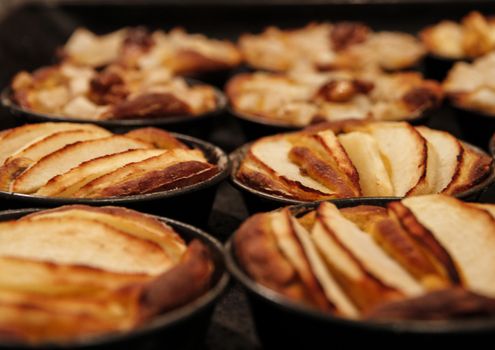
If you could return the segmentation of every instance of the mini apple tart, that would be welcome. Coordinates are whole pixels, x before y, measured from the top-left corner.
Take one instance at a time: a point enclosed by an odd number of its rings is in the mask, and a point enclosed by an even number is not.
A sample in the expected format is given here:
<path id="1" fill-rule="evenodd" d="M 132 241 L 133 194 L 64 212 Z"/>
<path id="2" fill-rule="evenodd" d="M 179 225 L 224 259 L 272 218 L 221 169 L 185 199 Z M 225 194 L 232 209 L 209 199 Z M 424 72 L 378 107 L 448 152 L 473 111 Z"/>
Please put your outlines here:
<path id="1" fill-rule="evenodd" d="M 327 199 L 358 197 L 399 197 L 438 193 L 453 195 L 459 195 L 491 176 L 493 160 L 489 155 L 459 140 L 447 132 L 434 130 L 424 126 L 414 127 L 405 122 L 379 122 L 345 121 L 347 122 L 322 124 L 299 132 L 280 134 L 259 139 L 243 149 L 245 153 L 234 176 L 244 187 L 275 196 L 279 199 L 291 199 L 301 201 L 315 201 Z"/>
<path id="2" fill-rule="evenodd" d="M 282 298 L 272 297 L 270 301 L 278 303 L 285 299 L 331 315 L 361 321 L 451 320 L 458 323 L 460 319 L 486 318 L 495 316 L 495 205 L 467 203 L 446 195 L 426 195 L 388 202 L 385 206 L 359 205 L 339 209 L 328 201 L 309 207 L 299 215 L 294 212 L 304 207 L 285 208 L 275 211 L 257 214 L 245 221 L 234 235 L 233 243 L 237 260 L 249 277 L 261 285 L 277 292 Z M 307 319 L 316 318 L 312 313 Z"/>
<path id="3" fill-rule="evenodd" d="M 420 36 L 422 41 L 429 53 L 435 57 L 455 60 L 475 58 L 487 54 L 495 49 L 495 18 L 485 16 L 477 11 L 473 11 L 467 15 L 458 23 L 453 21 L 447 20 L 442 21 L 421 31 Z"/>
<path id="4" fill-rule="evenodd" d="M 332 121 L 348 119 L 391 120 L 412 120 L 425 116 L 427 112 L 437 107 L 443 99 L 443 93 L 439 84 L 431 80 L 425 80 L 420 73 L 413 72 L 395 73 L 384 73 L 377 70 L 357 72 L 346 70 L 319 72 L 305 66 L 300 66 L 285 73 L 276 73 L 260 72 L 240 74 L 231 79 L 227 84 L 226 93 L 233 111 L 240 116 L 254 116 L 278 123 L 299 127 L 320 121 Z"/>
<path id="5" fill-rule="evenodd" d="M 142 70 L 116 65 L 112 65 L 100 71 L 87 67 L 67 63 L 42 68 L 30 73 L 24 71 L 17 74 L 11 84 L 12 91 L 11 95 L 12 101 L 25 111 L 60 118 L 101 121 L 107 120 L 152 119 L 175 117 L 193 117 L 207 114 L 219 109 L 219 94 L 213 87 L 202 83 L 190 83 L 182 78 L 173 76 L 169 70 L 157 68 Z"/>
<path id="6" fill-rule="evenodd" d="M 117 62 L 129 67 L 136 67 L 140 69 L 159 68 L 165 68 L 176 74 L 196 74 L 204 72 L 221 70 L 233 68 L 241 63 L 241 55 L 234 44 L 225 40 L 212 39 L 200 34 L 191 34 L 180 28 L 175 28 L 167 32 L 160 30 L 149 32 L 146 28 L 139 27 L 135 28 L 126 28 L 103 35 L 97 35 L 84 28 L 78 28 L 71 36 L 65 45 L 59 51 L 60 56 L 65 60 L 74 64 L 95 67 L 102 67 Z"/>
<path id="7" fill-rule="evenodd" d="M 464 109 L 474 111 L 487 116 L 495 117 L 495 53 L 491 53 L 477 59 L 472 63 L 460 62 L 456 63 L 449 73 L 446 79 L 443 83 L 443 87 L 447 95 L 455 106 Z"/>
<path id="8" fill-rule="evenodd" d="M 405 33 L 395 32 L 375 32 L 367 26 L 361 23 L 345 22 L 335 23 L 311 23 L 304 27 L 296 29 L 284 30 L 274 27 L 267 28 L 260 34 L 246 34 L 240 37 L 239 46 L 248 64 L 255 68 L 273 71 L 285 71 L 290 69 L 300 62 L 305 62 L 321 69 L 333 69 L 342 68 L 361 69 L 367 67 L 380 67 L 387 70 L 397 70 L 411 67 L 415 65 L 421 60 L 425 53 L 423 46 L 414 36 Z"/>
<path id="9" fill-rule="evenodd" d="M 6 130 L 0 136 L 0 190 L 4 192 L 44 197 L 83 198 L 97 198 L 120 197 L 152 193 L 188 187 L 206 181 L 219 173 L 219 167 L 209 162 L 202 150 L 190 148 L 172 135 L 160 129 L 150 128 L 140 128 L 121 135 L 112 133 L 107 130 L 92 124 L 62 123 L 37 123 Z"/>

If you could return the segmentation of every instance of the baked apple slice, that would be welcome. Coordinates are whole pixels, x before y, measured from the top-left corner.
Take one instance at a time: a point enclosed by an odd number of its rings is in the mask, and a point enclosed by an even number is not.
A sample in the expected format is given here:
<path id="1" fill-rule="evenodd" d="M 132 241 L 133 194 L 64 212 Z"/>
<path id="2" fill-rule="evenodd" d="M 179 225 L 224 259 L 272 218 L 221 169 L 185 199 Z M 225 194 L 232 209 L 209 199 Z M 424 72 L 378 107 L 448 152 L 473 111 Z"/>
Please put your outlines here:
<path id="1" fill-rule="evenodd" d="M 358 172 L 359 176 L 359 182 L 363 196 L 394 196 L 394 188 L 384 162 L 381 156 L 378 144 L 372 136 L 362 132 L 355 131 L 345 134 L 340 134 L 337 139 L 342 145 Z"/>
<path id="2" fill-rule="evenodd" d="M 408 297 L 420 295 L 424 292 L 423 286 L 417 281 L 393 259 L 385 253 L 369 234 L 361 230 L 351 221 L 345 218 L 333 204 L 324 201 L 317 210 L 317 220 L 311 233 L 317 247 L 332 272 L 348 294 L 360 309 L 365 310 L 383 302 L 396 299 L 404 296 Z"/>
<path id="3" fill-rule="evenodd" d="M 491 297 L 495 296 L 495 232 L 493 231 L 494 219 L 487 211 L 474 207 L 452 197 L 431 195 L 429 196 L 412 197 L 402 200 L 402 205 L 409 209 L 420 224 L 428 231 L 430 236 L 448 253 L 459 272 L 460 282 L 466 287 L 475 292 Z M 411 220 L 403 220 L 404 227 L 414 231 L 414 225 Z M 466 235 L 464 231 L 458 229 L 461 227 L 469 227 L 470 234 Z"/>
<path id="4" fill-rule="evenodd" d="M 378 144 L 379 149 L 385 160 L 394 189 L 395 196 L 401 197 L 405 195 L 424 180 L 426 176 L 427 158 L 427 147 L 425 139 L 410 125 L 404 122 L 398 123 L 382 122 L 371 123 L 366 126 L 367 131 L 372 135 Z"/>
<path id="5" fill-rule="evenodd" d="M 48 155 L 41 159 L 34 165 L 21 174 L 12 184 L 12 191 L 20 193 L 31 193 L 36 192 L 39 188 L 47 183 L 51 179 L 56 176 L 64 173 L 86 161 L 98 157 L 116 153 L 131 149 L 150 149 L 152 146 L 134 139 L 122 136 L 113 135 L 109 137 L 86 141 L 83 141 L 68 145 L 61 149 Z"/>

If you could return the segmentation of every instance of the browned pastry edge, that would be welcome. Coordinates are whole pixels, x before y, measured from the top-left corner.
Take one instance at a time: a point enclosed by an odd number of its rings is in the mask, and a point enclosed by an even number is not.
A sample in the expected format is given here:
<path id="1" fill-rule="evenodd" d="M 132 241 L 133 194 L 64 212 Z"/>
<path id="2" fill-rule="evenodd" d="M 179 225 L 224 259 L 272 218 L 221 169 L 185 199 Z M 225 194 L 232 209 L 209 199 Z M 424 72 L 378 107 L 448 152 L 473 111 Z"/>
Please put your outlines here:
<path id="1" fill-rule="evenodd" d="M 363 231 L 371 234 L 380 247 L 412 275 L 417 278 L 428 288 L 436 289 L 449 284 L 445 279 L 442 270 L 435 266 L 417 244 L 404 229 L 393 213 L 390 214 L 387 209 L 379 206 L 360 205 L 358 206 L 340 209 L 341 214 L 354 223 Z"/>
<path id="2" fill-rule="evenodd" d="M 458 285 L 462 284 L 461 278 L 458 272 L 455 262 L 446 250 L 436 239 L 432 233 L 419 222 L 411 211 L 400 202 L 392 202 L 388 204 L 388 208 L 397 216 L 403 227 L 409 234 L 424 250 L 433 260 L 442 267 L 446 275 L 454 285 Z"/>
<path id="3" fill-rule="evenodd" d="M 483 153 L 469 148 L 469 146 L 463 144 L 462 146 L 463 150 L 461 162 L 459 162 L 458 167 L 449 185 L 441 192 L 446 194 L 453 195 L 466 191 L 483 181 L 483 180 L 490 175 L 490 171 L 493 163 L 493 158 Z"/>
<path id="4" fill-rule="evenodd" d="M 219 171 L 217 166 L 208 163 L 196 161 L 186 161 L 170 166 L 162 170 L 148 172 L 130 180 L 118 183 L 114 185 L 104 188 L 97 192 L 90 194 L 91 198 L 104 197 L 121 196 L 139 194 L 144 194 L 159 191 L 163 191 L 191 185 L 205 180 L 212 177 Z"/>
<path id="5" fill-rule="evenodd" d="M 119 332 L 126 332 L 147 323 L 150 319 L 160 314 L 182 306 L 196 299 L 205 293 L 210 288 L 213 274 L 215 268 L 209 248 L 195 238 L 188 246 L 180 261 L 170 269 L 158 276 L 153 277 L 143 274 L 115 274 L 93 267 L 78 265 L 63 265 L 50 262 L 38 262 L 50 269 L 57 269 L 61 272 L 69 273 L 79 271 L 84 274 L 88 273 L 94 274 L 93 278 L 99 278 L 99 274 L 112 275 L 117 281 L 102 284 L 104 288 L 108 288 L 115 303 L 123 302 L 126 308 L 125 318 L 118 321 L 105 318 L 92 317 L 90 313 L 82 313 L 74 314 L 61 312 L 51 317 L 52 310 L 37 306 L 33 298 L 33 303 L 13 304 L 17 311 L 33 312 L 30 317 L 49 320 L 48 324 L 38 325 L 27 322 L 26 329 L 16 328 L 23 325 L 0 325 L 0 339 L 6 341 L 16 341 L 24 343 L 42 343 L 47 340 L 68 343 L 77 339 L 84 339 L 97 335 L 101 335 Z M 124 215 L 136 220 L 146 220 L 148 225 L 162 225 L 169 229 L 166 225 L 147 215 L 123 208 L 115 207 L 94 208 L 82 205 L 75 205 L 57 208 L 28 215 L 19 220 L 23 220 L 47 212 L 55 212 L 73 209 L 79 209 L 106 212 L 113 215 Z M 91 275 L 82 280 L 91 280 Z M 99 303 L 96 297 L 95 304 Z M 99 296 L 105 298 L 106 294 Z"/>
<path id="6" fill-rule="evenodd" d="M 142 322 L 147 320 L 156 315 L 184 305 L 200 296 L 206 292 L 210 286 L 214 268 L 211 253 L 206 245 L 195 239 L 188 246 L 187 250 L 182 257 L 179 263 L 146 285 L 141 293 L 139 304 L 140 304 L 140 310 L 139 321 Z"/>
<path id="7" fill-rule="evenodd" d="M 329 188 L 333 189 L 338 195 L 338 197 L 351 197 L 359 195 L 355 190 L 344 181 L 343 175 L 337 171 L 316 155 L 308 148 L 295 146 L 293 147 L 289 153 L 289 157 L 292 162 L 298 166 L 299 166 L 302 173 L 307 174 L 311 177 Z"/>
<path id="8" fill-rule="evenodd" d="M 386 303 L 378 306 L 367 313 L 364 318 L 370 320 L 436 320 L 477 318 L 488 317 L 493 317 L 495 314 L 495 299 L 476 294 L 461 288 L 451 288 L 442 290 L 431 292 L 419 297 Z"/>
<path id="9" fill-rule="evenodd" d="M 349 207 L 339 209 L 340 213 L 346 218 L 351 221 L 355 224 L 363 231 L 368 232 L 375 223 L 376 222 L 388 218 L 388 214 L 386 208 L 378 206 L 370 205 L 357 205 L 359 206 Z"/>
<path id="10" fill-rule="evenodd" d="M 124 134 L 126 136 L 152 145 L 156 148 L 163 149 L 171 149 L 175 148 L 186 149 L 190 149 L 186 145 L 173 136 L 169 132 L 153 127 L 146 127 L 133 130 Z"/>
<path id="11" fill-rule="evenodd" d="M 242 183 L 256 190 L 261 191 L 265 193 L 272 194 L 287 198 L 296 198 L 287 194 L 291 190 L 281 182 L 274 178 L 274 176 L 269 176 L 273 174 L 264 174 L 258 171 L 252 170 L 246 168 L 241 165 L 235 177 Z"/>
<path id="12" fill-rule="evenodd" d="M 314 290 L 310 293 L 296 270 L 290 262 L 279 249 L 277 245 L 276 239 L 271 232 L 268 215 L 264 214 L 256 214 L 244 222 L 237 231 L 234 237 L 234 241 L 235 253 L 241 264 L 241 265 L 254 280 L 263 285 L 282 294 L 290 299 L 328 311 L 333 311 L 334 307 L 325 298 L 322 294 L 321 288 L 316 299 Z M 296 240 L 301 250 L 300 243 Z"/>
<path id="13" fill-rule="evenodd" d="M 294 137 L 291 143 L 296 146 L 301 145 L 307 148 L 321 158 L 327 161 L 334 170 L 335 176 L 340 179 L 339 190 L 340 191 L 350 194 L 349 196 L 360 196 L 362 195 L 359 183 L 359 174 L 353 163 L 350 160 L 346 151 L 339 142 L 331 147 L 326 143 L 323 136 L 318 134 L 314 134 L 309 137 Z M 330 181 L 326 186 L 333 189 L 335 185 L 330 185 Z"/>
<path id="14" fill-rule="evenodd" d="M 279 181 L 283 184 L 282 188 L 286 188 L 293 197 L 289 197 L 287 193 L 283 194 L 284 197 L 293 198 L 304 200 L 317 200 L 323 197 L 331 197 L 315 189 L 313 189 L 305 186 L 297 181 L 291 180 L 281 176 L 278 176 L 274 170 L 266 165 L 261 161 L 249 150 L 243 162 L 247 160 L 252 162 L 263 169 L 265 172 L 271 176 L 272 180 Z M 252 173 L 244 173 L 242 177 L 243 179 L 247 179 L 247 183 L 255 183 L 255 179 L 251 177 Z M 257 185 L 255 189 L 265 192 L 267 190 Z M 244 169 L 241 167 L 239 170 L 241 174 Z"/>
<path id="15" fill-rule="evenodd" d="M 15 158 L 4 165 L 0 166 L 0 191 L 9 191 L 11 183 L 28 168 L 33 164 L 33 161 L 27 158 L 21 157 L 19 158 Z"/>
<path id="16" fill-rule="evenodd" d="M 326 311 L 335 310 L 335 306 L 327 298 L 320 282 L 314 273 L 313 268 L 306 253 L 302 243 L 296 233 L 296 228 L 293 221 L 291 219 L 291 214 L 289 208 L 284 208 L 282 211 L 284 215 L 284 220 L 287 220 L 287 224 L 290 229 L 288 233 L 299 250 L 299 254 L 303 257 L 307 270 L 303 275 L 299 270 L 299 275 L 305 287 L 308 296 L 312 301 L 313 304 L 320 309 Z"/>
<path id="17" fill-rule="evenodd" d="M 0 340 L 36 343 L 41 343 L 46 339 L 61 341 L 70 343 L 71 340 L 87 338 L 92 336 L 129 331 L 146 323 L 155 316 L 185 305 L 203 295 L 211 287 L 211 280 L 214 270 L 214 265 L 209 248 L 198 240 L 193 240 L 189 245 L 180 262 L 164 273 L 151 279 L 148 275 L 130 274 L 114 274 L 95 268 L 84 266 L 66 266 L 47 262 L 42 264 L 52 269 L 70 270 L 64 271 L 69 273 L 75 271 L 94 274 L 94 278 L 102 277 L 97 274 L 104 273 L 103 277 L 111 275 L 123 281 L 123 286 L 111 290 L 112 296 L 116 302 L 122 302 L 128 305 L 127 319 L 123 318 L 119 322 L 91 317 L 90 313 L 70 314 L 59 313 L 50 319 L 50 323 L 42 325 L 34 325 L 34 328 L 26 330 L 7 325 L 0 325 Z M 13 306 L 26 311 L 41 312 L 49 316 L 52 310 L 41 308 L 34 303 L 27 303 Z M 26 331 L 37 332 L 32 334 L 26 333 Z"/>

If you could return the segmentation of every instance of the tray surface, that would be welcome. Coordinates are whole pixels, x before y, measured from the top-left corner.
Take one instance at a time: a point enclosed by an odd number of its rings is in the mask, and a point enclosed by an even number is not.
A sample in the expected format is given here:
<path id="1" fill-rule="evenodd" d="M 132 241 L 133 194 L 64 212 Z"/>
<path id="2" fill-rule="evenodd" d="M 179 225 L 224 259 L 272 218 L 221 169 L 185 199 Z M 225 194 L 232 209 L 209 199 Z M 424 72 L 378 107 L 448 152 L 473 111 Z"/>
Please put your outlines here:
<path id="1" fill-rule="evenodd" d="M 56 6 L 57 1 L 50 1 L 51 6 L 35 5 L 14 8 L 6 6 L 20 1 L 1 1 L 0 9 L 0 88 L 5 87 L 16 72 L 22 69 L 32 70 L 42 65 L 53 63 L 53 50 L 63 43 L 77 26 L 84 25 L 97 32 L 103 33 L 128 25 L 145 25 L 151 28 L 170 28 L 180 25 L 193 32 L 198 31 L 214 37 L 234 39 L 241 33 L 250 31 L 257 32 L 271 24 L 283 27 L 297 27 L 312 21 L 360 20 L 366 22 L 375 29 L 394 29 L 413 33 L 425 26 L 446 18 L 458 19 L 471 10 L 477 9 L 489 13 L 495 13 L 495 3 L 488 1 L 432 0 L 369 0 L 353 1 L 333 0 L 277 0 L 263 1 L 241 0 L 237 1 L 217 0 L 206 6 L 204 1 L 193 0 L 169 1 L 167 5 L 157 0 L 145 1 L 131 1 L 134 5 L 123 5 L 123 0 L 85 1 L 86 5 L 77 5 L 82 1 L 58 1 L 64 4 Z M 234 285 L 218 305 L 203 349 L 259 349 L 259 344 L 245 297 L 238 285 Z M 225 182 L 219 189 L 209 224 L 211 232 L 224 241 L 248 214 L 239 192 Z M 246 142 L 239 124 L 232 118 L 220 115 L 215 122 L 216 126 L 206 139 L 229 151 Z M 448 106 L 444 106 L 434 113 L 427 126 L 448 131 L 461 139 L 465 138 L 453 111 Z M 5 110 L 0 110 L 0 130 L 15 126 L 17 121 Z M 495 185 L 482 195 L 481 201 L 495 203 Z"/>

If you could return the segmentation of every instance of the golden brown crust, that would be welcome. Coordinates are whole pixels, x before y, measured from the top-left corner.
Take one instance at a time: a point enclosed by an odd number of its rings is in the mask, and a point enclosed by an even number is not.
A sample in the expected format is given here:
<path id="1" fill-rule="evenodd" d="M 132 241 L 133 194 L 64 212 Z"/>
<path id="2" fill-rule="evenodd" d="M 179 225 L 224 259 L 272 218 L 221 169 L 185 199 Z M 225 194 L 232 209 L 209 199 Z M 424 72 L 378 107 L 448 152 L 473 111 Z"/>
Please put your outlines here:
<path id="1" fill-rule="evenodd" d="M 435 266 L 428 257 L 402 227 L 400 223 L 393 218 L 386 218 L 376 222 L 374 226 L 370 231 L 375 239 L 387 253 L 403 266 L 408 272 L 420 281 L 428 289 L 437 289 L 451 284 L 443 275 L 443 270 Z"/>
<path id="2" fill-rule="evenodd" d="M 284 220 L 286 220 L 289 228 L 288 234 L 297 247 L 298 253 L 304 260 L 305 269 L 304 274 L 300 269 L 298 272 L 309 296 L 314 304 L 321 310 L 334 310 L 335 306 L 326 298 L 323 288 L 312 269 L 313 269 L 302 244 L 295 230 L 294 224 L 291 219 L 291 215 L 288 208 L 284 208 L 282 211 L 284 215 Z"/>
<path id="3" fill-rule="evenodd" d="M 311 201 L 316 200 L 323 198 L 328 198 L 329 196 L 315 189 L 310 188 L 305 186 L 297 181 L 291 180 L 285 177 L 279 175 L 271 168 L 259 160 L 254 156 L 250 150 L 248 153 L 249 161 L 252 162 L 261 168 L 279 182 L 283 183 L 283 187 L 289 189 L 289 193 L 293 195 L 294 198 L 298 199 Z M 254 181 L 250 174 L 246 174 L 247 177 L 251 177 L 249 181 Z M 260 190 L 264 190 L 261 187 Z"/>
<path id="4" fill-rule="evenodd" d="M 0 167 L 0 191 L 9 191 L 12 183 L 15 179 L 19 176 L 28 168 L 34 163 L 29 159 L 21 157 L 22 158 L 16 158 Z"/>
<path id="5" fill-rule="evenodd" d="M 370 231 L 373 225 L 378 221 L 388 218 L 388 214 L 386 209 L 382 207 L 373 205 L 359 205 L 357 206 L 349 207 L 340 209 L 341 214 L 346 218 L 351 221 L 355 224 L 362 230 L 366 232 Z"/>
<path id="6" fill-rule="evenodd" d="M 359 175 L 354 165 L 343 147 L 333 135 L 329 135 L 333 138 L 334 143 L 328 144 L 325 140 L 323 134 L 317 133 L 310 138 L 302 137 L 292 142 L 297 145 L 301 141 L 311 149 L 315 150 L 323 159 L 329 162 L 335 167 L 338 172 L 345 174 L 343 178 L 347 185 L 350 191 L 354 193 L 354 196 L 361 196 L 362 192 L 359 183 Z M 318 142 L 315 145 L 312 141 L 314 140 Z M 309 143 L 305 143 L 305 141 L 309 140 L 311 141 Z"/>
<path id="7" fill-rule="evenodd" d="M 157 128 L 151 127 L 142 128 L 136 129 L 126 133 L 125 136 L 153 145 L 155 148 L 164 149 L 174 149 L 172 148 L 190 149 L 186 145 L 177 139 L 168 132 Z"/>
<path id="8" fill-rule="evenodd" d="M 278 247 L 275 239 L 270 232 L 270 226 L 269 219 L 267 214 L 258 214 L 253 216 L 244 222 L 237 231 L 234 237 L 234 241 L 235 253 L 241 264 L 249 275 L 259 283 L 284 295 L 294 300 L 302 302 L 309 303 L 305 298 L 304 286 L 300 280 L 295 269 L 287 259 L 280 251 Z"/>
<path id="9" fill-rule="evenodd" d="M 488 157 L 483 157 L 482 155 L 467 148 L 463 145 L 462 157 L 460 162 L 451 182 L 449 184 L 442 192 L 443 193 L 453 195 L 462 192 L 478 183 L 482 178 L 486 176 L 492 162 L 492 160 Z"/>
<path id="10" fill-rule="evenodd" d="M 345 275 L 343 272 L 329 266 L 327 266 L 344 290 L 355 303 L 360 310 L 366 310 L 386 301 L 389 301 L 404 297 L 401 292 L 386 285 L 379 279 L 374 276 L 364 267 L 362 262 L 355 257 L 346 246 L 342 244 L 333 231 L 326 223 L 322 217 L 319 208 L 316 212 L 317 219 L 324 229 L 325 233 L 331 237 L 334 242 L 338 245 L 341 250 L 345 252 L 349 259 L 359 268 L 361 277 L 356 280 L 354 280 Z"/>
<path id="11" fill-rule="evenodd" d="M 446 277 L 448 277 L 451 283 L 457 285 L 462 283 L 455 263 L 447 251 L 436 239 L 432 233 L 419 222 L 411 211 L 400 202 L 392 202 L 387 207 L 396 215 L 402 226 L 417 243 L 428 255 L 436 266 L 440 266 L 443 270 Z"/>
<path id="12" fill-rule="evenodd" d="M 463 152 L 461 161 L 459 163 L 459 168 L 450 184 L 441 192 L 443 193 L 453 195 L 464 192 L 483 181 L 490 173 L 493 163 L 493 159 L 487 155 L 471 148 L 467 145 L 462 144 Z"/>
<path id="13" fill-rule="evenodd" d="M 305 147 L 293 147 L 289 154 L 289 157 L 293 163 L 299 166 L 303 174 L 307 174 L 314 179 L 336 192 L 336 197 L 353 197 L 358 195 L 356 189 L 349 186 L 345 183 L 341 174 L 317 156 L 309 149 Z"/>
<path id="14" fill-rule="evenodd" d="M 214 268 L 213 263 L 209 249 L 202 243 L 198 240 L 193 240 L 188 246 L 187 250 L 178 264 L 146 285 L 142 291 L 139 299 L 140 309 L 140 313 L 139 318 L 141 322 L 148 320 L 152 317 L 159 314 L 184 305 L 200 296 L 206 292 L 210 286 Z"/>
<path id="15" fill-rule="evenodd" d="M 262 169 L 254 170 L 251 169 L 243 163 L 239 169 L 236 175 L 237 179 L 242 183 L 256 190 L 262 191 L 271 194 L 279 195 L 284 197 L 293 198 L 290 194 L 291 189 L 270 172 L 265 172 L 261 173 Z"/>
<path id="16" fill-rule="evenodd" d="M 124 196 L 138 194 L 144 194 L 148 193 L 168 190 L 192 185 L 210 178 L 218 172 L 218 168 L 208 163 L 195 161 L 188 161 L 169 166 L 163 170 L 148 172 L 130 180 L 114 184 L 106 187 L 99 191 L 94 192 L 90 194 L 91 198 L 120 196 Z"/>
<path id="17" fill-rule="evenodd" d="M 300 224 L 308 231 L 311 231 L 316 220 L 316 212 L 317 211 L 313 210 L 300 217 L 297 218 L 297 219 Z"/>

